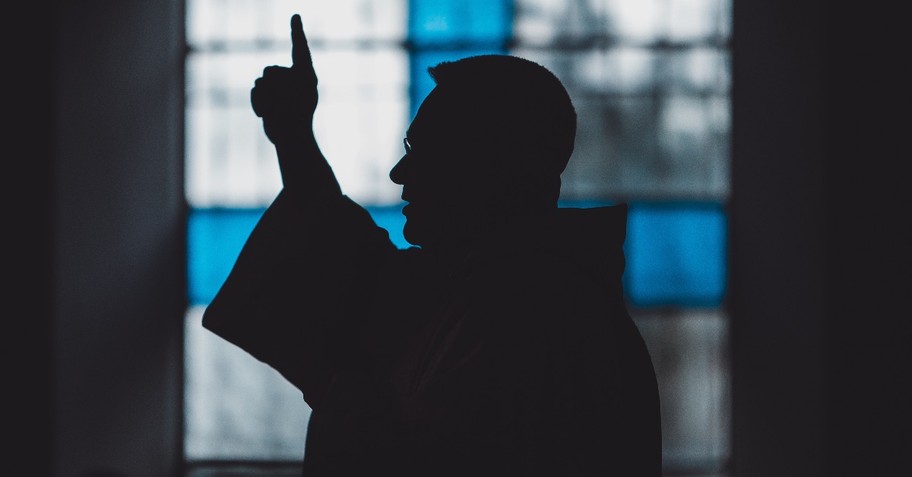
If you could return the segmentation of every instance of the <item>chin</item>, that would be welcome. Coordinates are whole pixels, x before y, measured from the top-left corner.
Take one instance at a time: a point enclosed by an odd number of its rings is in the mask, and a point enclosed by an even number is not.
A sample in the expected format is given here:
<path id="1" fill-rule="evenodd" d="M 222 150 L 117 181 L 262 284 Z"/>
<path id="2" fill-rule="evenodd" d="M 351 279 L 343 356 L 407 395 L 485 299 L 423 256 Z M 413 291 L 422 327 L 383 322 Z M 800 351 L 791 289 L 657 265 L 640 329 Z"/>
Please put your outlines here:
<path id="1" fill-rule="evenodd" d="M 419 227 L 415 227 L 413 223 L 413 219 L 407 219 L 403 229 L 403 235 L 406 240 L 411 244 L 415 246 L 421 246 L 423 242 L 422 238 L 422 234 Z"/>

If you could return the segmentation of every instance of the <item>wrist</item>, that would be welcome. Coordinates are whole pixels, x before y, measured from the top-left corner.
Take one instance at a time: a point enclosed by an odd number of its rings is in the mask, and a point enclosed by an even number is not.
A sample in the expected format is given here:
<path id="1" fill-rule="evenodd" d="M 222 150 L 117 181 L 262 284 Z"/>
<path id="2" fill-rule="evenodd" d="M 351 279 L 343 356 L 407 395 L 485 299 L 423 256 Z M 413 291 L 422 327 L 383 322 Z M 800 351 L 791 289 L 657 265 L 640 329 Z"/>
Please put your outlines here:
<path id="1" fill-rule="evenodd" d="M 320 149 L 311 129 L 307 129 L 305 133 L 292 136 L 285 141 L 278 141 L 274 143 L 277 154 L 283 186 L 288 189 L 306 190 L 305 195 L 310 196 L 335 195 L 341 194 L 341 190 L 333 172 Z"/>

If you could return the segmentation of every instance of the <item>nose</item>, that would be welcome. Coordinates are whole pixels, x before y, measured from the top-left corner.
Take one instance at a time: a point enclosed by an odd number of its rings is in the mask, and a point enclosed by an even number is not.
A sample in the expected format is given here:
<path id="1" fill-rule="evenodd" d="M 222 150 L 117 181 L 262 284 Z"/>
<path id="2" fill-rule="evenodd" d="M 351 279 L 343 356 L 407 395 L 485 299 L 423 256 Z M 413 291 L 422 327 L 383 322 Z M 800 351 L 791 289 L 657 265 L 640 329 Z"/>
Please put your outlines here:
<path id="1" fill-rule="evenodd" d="M 406 154 L 396 163 L 390 171 L 389 174 L 390 179 L 395 183 L 399 185 L 404 185 L 407 179 L 408 163 L 410 162 L 408 153 Z"/>

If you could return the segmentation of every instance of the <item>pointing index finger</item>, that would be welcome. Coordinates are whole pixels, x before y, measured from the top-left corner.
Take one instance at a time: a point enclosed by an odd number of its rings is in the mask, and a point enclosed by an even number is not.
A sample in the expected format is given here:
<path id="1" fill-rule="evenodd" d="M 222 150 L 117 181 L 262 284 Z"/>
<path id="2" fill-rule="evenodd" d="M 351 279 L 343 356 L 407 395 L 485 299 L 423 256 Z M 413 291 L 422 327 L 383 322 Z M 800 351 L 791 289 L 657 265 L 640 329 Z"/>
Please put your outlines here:
<path id="1" fill-rule="evenodd" d="M 306 67 L 312 64 L 311 57 L 306 37 L 303 30 L 302 20 L 299 14 L 294 14 L 291 19 L 292 62 L 292 66 L 301 66 Z"/>

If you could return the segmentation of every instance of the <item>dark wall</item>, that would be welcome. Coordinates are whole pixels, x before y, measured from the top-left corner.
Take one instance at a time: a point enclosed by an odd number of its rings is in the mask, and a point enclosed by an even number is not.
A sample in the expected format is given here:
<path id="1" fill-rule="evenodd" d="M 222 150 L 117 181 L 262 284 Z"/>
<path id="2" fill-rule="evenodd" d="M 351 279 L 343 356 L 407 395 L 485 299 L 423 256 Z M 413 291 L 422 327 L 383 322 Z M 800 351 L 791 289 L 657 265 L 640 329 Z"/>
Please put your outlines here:
<path id="1" fill-rule="evenodd" d="M 733 124 L 730 277 L 731 344 L 733 387 L 733 477 L 772 476 L 890 476 L 907 474 L 912 443 L 908 414 L 912 384 L 908 306 L 910 222 L 907 173 L 900 157 L 908 156 L 904 121 L 899 119 L 898 93 L 908 88 L 906 68 L 894 46 L 900 44 L 899 29 L 887 11 L 873 4 L 840 7 L 839 2 L 734 1 Z"/>
<path id="2" fill-rule="evenodd" d="M 4 301 L 6 308 L 3 314 L 3 389 L 0 393 L 5 411 L 5 474 L 51 476 L 54 427 L 53 412 L 52 296 L 53 290 L 52 225 L 53 170 L 55 147 L 53 127 L 54 97 L 49 93 L 55 70 L 55 49 L 52 26 L 56 10 L 52 4 L 13 4 L 4 14 L 18 27 L 2 29 L 4 95 L 0 101 L 4 112 L 3 143 L 5 148 L 3 196 L 7 205 L 4 226 Z"/>
<path id="3" fill-rule="evenodd" d="M 826 202 L 823 116 L 823 26 L 819 12 L 800 2 L 743 2 L 735 1 L 733 24 L 733 132 L 730 249 L 730 294 L 734 476 L 823 476 L 826 384 L 824 380 L 826 304 L 825 273 L 826 254 L 825 219 Z"/>
<path id="4" fill-rule="evenodd" d="M 180 455 L 180 335 L 184 306 L 183 265 L 182 120 L 182 6 L 178 0 L 136 1 L 95 1 L 49 3 L 10 16 L 21 37 L 6 45 L 22 51 L 7 70 L 24 87 L 8 91 L 21 112 L 9 115 L 22 130 L 15 143 L 29 147 L 18 151 L 19 160 L 32 161 L 15 179 L 28 191 L 10 205 L 28 210 L 16 231 L 22 236 L 20 277 L 32 295 L 18 295 L 24 325 L 14 359 L 30 370 L 13 389 L 20 394 L 21 432 L 30 451 L 14 460 L 32 469 L 16 475 L 88 476 L 103 470 L 130 477 L 175 475 Z"/>

